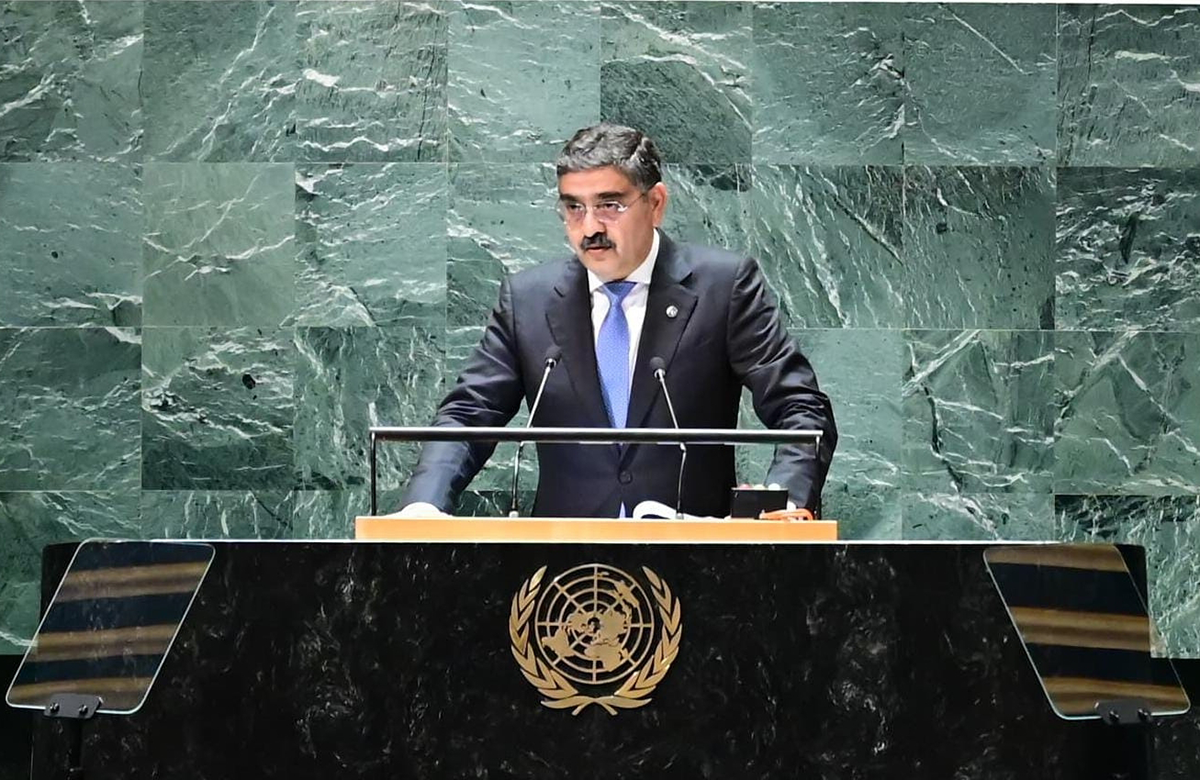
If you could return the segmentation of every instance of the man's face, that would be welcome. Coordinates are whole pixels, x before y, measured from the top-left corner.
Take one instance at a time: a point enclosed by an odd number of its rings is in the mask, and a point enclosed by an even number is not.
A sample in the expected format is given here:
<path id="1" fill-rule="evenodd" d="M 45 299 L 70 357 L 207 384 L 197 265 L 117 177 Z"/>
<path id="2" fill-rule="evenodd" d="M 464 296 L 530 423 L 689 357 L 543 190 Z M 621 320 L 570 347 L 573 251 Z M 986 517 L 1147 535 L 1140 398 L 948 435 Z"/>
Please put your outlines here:
<path id="1" fill-rule="evenodd" d="M 612 166 L 584 171 L 565 174 L 558 179 L 559 198 L 568 240 L 584 266 L 606 281 L 623 279 L 645 259 L 651 247 L 654 229 L 661 224 L 667 201 L 667 190 L 661 181 L 643 194 L 624 173 Z"/>

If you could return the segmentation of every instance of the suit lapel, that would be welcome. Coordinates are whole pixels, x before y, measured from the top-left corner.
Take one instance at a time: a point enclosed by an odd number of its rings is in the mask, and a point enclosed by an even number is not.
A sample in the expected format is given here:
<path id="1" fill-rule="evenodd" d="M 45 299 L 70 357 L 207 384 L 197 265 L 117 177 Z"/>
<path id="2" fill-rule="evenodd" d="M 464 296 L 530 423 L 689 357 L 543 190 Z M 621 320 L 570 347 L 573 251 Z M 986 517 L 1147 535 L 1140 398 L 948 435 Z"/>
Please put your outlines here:
<path id="1" fill-rule="evenodd" d="M 628 417 L 628 427 L 641 427 L 660 389 L 657 380 L 649 369 L 649 361 L 656 356 L 662 357 L 666 364 L 669 378 L 671 364 L 681 338 L 697 302 L 697 295 L 682 283 L 692 271 L 673 243 L 662 234 L 659 253 L 650 286 L 646 312 L 636 356 Z"/>
<path id="2" fill-rule="evenodd" d="M 591 305 L 585 268 L 576 260 L 569 262 L 566 271 L 555 287 L 555 294 L 547 306 L 546 318 L 555 342 L 563 352 L 562 362 L 591 427 L 610 427 L 600 388 L 591 323 Z"/>

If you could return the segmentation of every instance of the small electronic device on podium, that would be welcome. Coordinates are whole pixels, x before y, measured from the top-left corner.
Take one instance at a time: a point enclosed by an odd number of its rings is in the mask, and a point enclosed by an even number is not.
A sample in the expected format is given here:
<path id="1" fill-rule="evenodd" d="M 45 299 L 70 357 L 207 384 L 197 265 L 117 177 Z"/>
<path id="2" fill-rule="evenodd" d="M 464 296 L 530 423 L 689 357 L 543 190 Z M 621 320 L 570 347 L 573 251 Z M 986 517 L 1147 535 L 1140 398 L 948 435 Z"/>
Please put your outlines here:
<path id="1" fill-rule="evenodd" d="M 76 550 L 5 698 L 11 707 L 41 710 L 48 718 L 64 719 L 71 736 L 66 775 L 74 780 L 82 779 L 82 724 L 98 715 L 130 715 L 143 706 L 214 557 L 214 547 L 204 543 L 101 540 L 83 542 Z"/>

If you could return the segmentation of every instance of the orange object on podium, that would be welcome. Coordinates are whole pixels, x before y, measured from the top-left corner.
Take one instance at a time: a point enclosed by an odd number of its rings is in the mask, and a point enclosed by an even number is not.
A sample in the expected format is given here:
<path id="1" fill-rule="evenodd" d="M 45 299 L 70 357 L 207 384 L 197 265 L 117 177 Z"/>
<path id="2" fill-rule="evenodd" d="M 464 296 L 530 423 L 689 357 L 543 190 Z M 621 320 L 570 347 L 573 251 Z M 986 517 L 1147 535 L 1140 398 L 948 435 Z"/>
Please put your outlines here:
<path id="1" fill-rule="evenodd" d="M 356 518 L 356 539 L 366 541 L 431 542 L 623 543 L 716 543 L 727 544 L 832 542 L 837 540 L 837 523 L 833 521 L 793 521 L 738 519 L 681 519 L 521 518 L 410 518 L 361 516 Z"/>

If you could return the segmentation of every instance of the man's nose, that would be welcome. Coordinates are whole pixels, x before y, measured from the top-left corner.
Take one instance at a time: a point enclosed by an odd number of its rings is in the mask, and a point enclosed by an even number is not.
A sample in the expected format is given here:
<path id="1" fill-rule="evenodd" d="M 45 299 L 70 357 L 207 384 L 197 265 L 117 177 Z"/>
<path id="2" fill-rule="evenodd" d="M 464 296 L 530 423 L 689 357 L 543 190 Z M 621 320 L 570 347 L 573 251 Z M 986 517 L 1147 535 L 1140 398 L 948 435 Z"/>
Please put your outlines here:
<path id="1" fill-rule="evenodd" d="M 589 207 L 586 211 L 583 220 L 582 226 L 584 230 L 584 235 L 589 236 L 594 236 L 600 233 L 604 233 L 606 229 L 606 225 L 599 220 L 593 207 Z"/>

